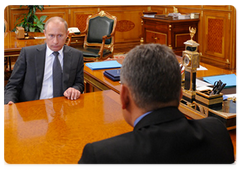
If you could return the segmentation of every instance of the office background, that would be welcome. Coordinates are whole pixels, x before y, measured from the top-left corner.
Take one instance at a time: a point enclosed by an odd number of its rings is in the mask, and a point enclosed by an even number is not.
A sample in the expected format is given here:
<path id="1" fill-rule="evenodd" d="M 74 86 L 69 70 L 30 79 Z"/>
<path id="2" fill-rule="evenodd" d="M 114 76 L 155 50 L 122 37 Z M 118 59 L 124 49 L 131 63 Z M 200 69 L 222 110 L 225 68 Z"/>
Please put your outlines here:
<path id="1" fill-rule="evenodd" d="M 53 16 L 59 16 L 65 19 L 68 23 L 70 27 L 77 27 L 81 30 L 84 30 L 86 25 L 86 18 L 90 15 L 98 12 L 102 10 L 106 11 L 118 18 L 116 33 L 115 49 L 120 50 L 129 49 L 139 44 L 142 37 L 142 22 L 141 17 L 144 11 L 155 11 L 159 14 L 167 14 L 173 12 L 173 6 L 177 8 L 180 13 L 199 13 L 198 34 L 199 51 L 201 55 L 201 61 L 227 69 L 237 69 L 237 3 L 50 3 L 49 7 L 46 3 L 43 11 L 37 11 L 36 14 L 39 17 L 43 15 L 47 15 L 47 19 Z M 6 19 L 9 24 L 9 30 L 12 30 L 17 19 L 20 15 L 27 12 L 27 9 L 23 7 L 21 9 L 19 3 L 2 3 L 2 17 Z M 77 38 L 74 44 L 79 45 L 83 43 L 83 39 Z"/>

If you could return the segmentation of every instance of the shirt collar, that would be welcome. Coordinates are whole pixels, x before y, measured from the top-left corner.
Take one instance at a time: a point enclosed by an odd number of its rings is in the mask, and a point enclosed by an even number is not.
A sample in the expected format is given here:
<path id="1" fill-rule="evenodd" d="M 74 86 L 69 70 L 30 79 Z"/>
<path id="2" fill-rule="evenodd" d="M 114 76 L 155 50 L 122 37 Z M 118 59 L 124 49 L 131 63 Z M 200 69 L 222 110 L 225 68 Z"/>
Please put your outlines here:
<path id="1" fill-rule="evenodd" d="M 50 56 L 54 51 L 51 50 L 48 46 L 47 44 L 46 55 L 46 56 Z M 63 47 L 58 51 L 60 56 L 63 56 Z"/>
<path id="2" fill-rule="evenodd" d="M 144 117 L 152 112 L 153 111 L 148 111 L 150 112 L 147 112 L 144 114 L 138 117 L 134 122 L 134 128 L 140 120 Z"/>

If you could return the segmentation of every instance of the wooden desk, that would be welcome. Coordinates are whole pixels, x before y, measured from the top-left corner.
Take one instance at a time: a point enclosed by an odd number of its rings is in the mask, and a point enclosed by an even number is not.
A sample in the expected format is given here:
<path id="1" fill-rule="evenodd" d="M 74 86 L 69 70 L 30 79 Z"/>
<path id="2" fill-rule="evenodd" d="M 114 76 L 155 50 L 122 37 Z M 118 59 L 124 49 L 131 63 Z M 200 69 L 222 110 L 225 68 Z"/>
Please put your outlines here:
<path id="1" fill-rule="evenodd" d="M 74 101 L 68 100 L 64 97 L 26 102 L 19 103 L 12 105 L 4 105 L 5 113 L 5 119 L 4 154 L 6 163 L 23 164 L 35 164 L 39 163 L 44 164 L 52 164 L 56 163 L 61 164 L 72 164 L 77 163 L 81 156 L 83 148 L 87 143 L 97 141 L 127 132 L 132 131 L 132 127 L 126 123 L 122 115 L 119 95 L 112 91 L 103 91 L 84 94 L 78 100 Z"/>
<path id="2" fill-rule="evenodd" d="M 120 83 L 117 81 L 115 82 L 104 76 L 104 74 L 103 74 L 106 69 L 98 70 L 92 70 L 88 67 L 85 64 L 84 66 L 84 80 L 92 86 L 100 90 L 108 90 L 110 89 L 116 92 L 116 93 L 120 93 Z M 200 63 L 200 65 L 207 68 L 209 70 L 202 70 L 197 72 L 197 77 L 203 77 L 217 75 L 226 74 L 230 74 L 237 73 L 235 72 L 217 67 L 204 63 Z M 117 59 L 117 61 L 121 64 L 123 63 L 123 59 Z M 182 57 L 176 56 L 180 63 L 181 61 Z"/>
<path id="3" fill-rule="evenodd" d="M 106 69 L 100 70 L 92 70 L 86 66 L 84 68 L 84 79 L 86 83 L 100 90 L 105 90 L 110 89 L 116 92 L 116 93 L 120 94 L 120 87 L 121 87 L 119 82 L 115 82 L 106 77 L 105 77 L 103 73 Z M 197 71 L 197 77 L 199 78 L 203 77 L 210 76 L 225 74 L 229 74 L 236 73 L 229 70 L 227 70 L 203 63 L 200 63 L 200 65 L 207 68 L 209 70 L 201 70 Z M 205 112 L 205 109 L 198 111 L 197 108 L 191 108 L 188 106 L 186 106 L 187 104 L 180 103 L 180 111 L 181 111 L 187 116 L 194 119 L 200 119 L 206 117 L 207 112 Z M 232 89 L 224 89 L 223 91 L 225 94 L 229 94 L 236 93 L 236 89 L 230 90 Z M 234 122 L 234 120 L 230 120 L 230 119 L 234 119 L 237 117 L 231 114 L 225 114 L 223 115 L 228 118 L 226 118 L 224 118 Z M 231 125 L 232 126 L 228 127 L 228 130 L 236 128 L 233 124 L 235 123 L 231 123 Z M 123 59 L 118 59 L 117 61 L 122 65 Z M 177 57 L 180 62 L 182 58 L 177 56 Z M 214 109 L 210 110 L 211 114 Z M 206 109 L 209 110 L 207 107 Z M 225 104 L 228 105 L 228 103 Z"/>
<path id="4" fill-rule="evenodd" d="M 187 19 L 183 20 L 163 19 L 155 18 L 141 17 L 142 21 L 142 38 L 145 44 L 146 43 L 157 43 L 164 44 L 168 46 L 173 49 L 174 53 L 178 55 L 182 55 L 182 52 L 185 48 L 184 42 L 190 39 L 189 30 L 189 26 L 196 28 L 198 32 L 198 25 L 199 19 Z M 198 42 L 198 33 L 196 33 L 194 39 L 194 40 Z"/>
<path id="5" fill-rule="evenodd" d="M 11 56 L 18 56 L 20 52 L 23 47 L 36 45 L 45 43 L 45 39 L 17 39 L 16 36 L 15 32 L 8 32 L 4 33 L 4 56 L 8 57 Z M 37 33 L 33 32 L 35 33 L 29 33 L 29 36 L 38 37 L 44 37 L 44 34 L 42 33 Z"/>
<path id="6" fill-rule="evenodd" d="M 114 91 L 119 94 L 120 92 L 120 86 L 121 88 L 119 81 L 113 81 L 108 78 L 103 74 L 106 69 L 100 70 L 92 70 L 88 67 L 86 66 L 86 62 L 84 65 L 84 80 L 85 80 L 87 84 L 89 84 L 93 87 L 98 89 L 99 90 L 108 90 L 110 89 Z M 123 63 L 123 59 L 117 59 L 117 61 L 121 64 Z M 88 89 L 87 89 L 86 91 L 92 91 Z"/>

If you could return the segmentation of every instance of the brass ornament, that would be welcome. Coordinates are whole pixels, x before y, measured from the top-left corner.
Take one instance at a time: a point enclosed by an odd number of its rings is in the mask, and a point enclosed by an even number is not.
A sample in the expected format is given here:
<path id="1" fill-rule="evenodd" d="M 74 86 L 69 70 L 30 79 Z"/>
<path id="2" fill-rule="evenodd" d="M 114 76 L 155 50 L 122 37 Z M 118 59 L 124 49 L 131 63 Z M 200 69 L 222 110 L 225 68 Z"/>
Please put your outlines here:
<path id="1" fill-rule="evenodd" d="M 189 29 L 191 40 L 193 40 L 193 38 L 196 32 L 196 28 L 191 27 L 193 28 L 189 27 Z"/>
<path id="2" fill-rule="evenodd" d="M 106 15 L 104 11 L 100 11 L 99 14 L 101 17 L 105 16 Z"/>
<path id="3" fill-rule="evenodd" d="M 173 13 L 178 13 L 178 9 L 175 7 L 173 7 Z"/>

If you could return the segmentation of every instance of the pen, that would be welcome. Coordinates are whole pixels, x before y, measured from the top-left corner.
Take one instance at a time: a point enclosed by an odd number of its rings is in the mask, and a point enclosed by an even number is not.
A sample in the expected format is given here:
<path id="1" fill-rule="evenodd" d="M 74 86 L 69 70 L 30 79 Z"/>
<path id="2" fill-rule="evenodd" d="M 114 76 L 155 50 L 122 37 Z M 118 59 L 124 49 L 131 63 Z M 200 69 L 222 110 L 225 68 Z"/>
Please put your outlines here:
<path id="1" fill-rule="evenodd" d="M 226 83 L 225 83 L 221 86 L 220 87 L 216 92 L 215 94 L 219 94 L 223 89 L 225 87 Z"/>
<path id="2" fill-rule="evenodd" d="M 214 86 L 210 94 L 210 95 L 217 94 L 218 89 L 220 89 L 222 85 L 222 81 L 220 79 L 219 81 L 215 81 Z"/>

